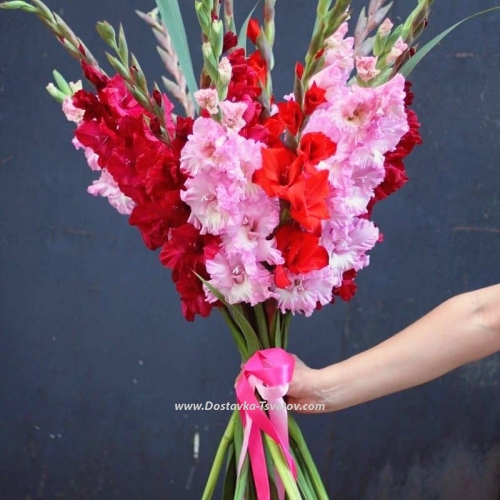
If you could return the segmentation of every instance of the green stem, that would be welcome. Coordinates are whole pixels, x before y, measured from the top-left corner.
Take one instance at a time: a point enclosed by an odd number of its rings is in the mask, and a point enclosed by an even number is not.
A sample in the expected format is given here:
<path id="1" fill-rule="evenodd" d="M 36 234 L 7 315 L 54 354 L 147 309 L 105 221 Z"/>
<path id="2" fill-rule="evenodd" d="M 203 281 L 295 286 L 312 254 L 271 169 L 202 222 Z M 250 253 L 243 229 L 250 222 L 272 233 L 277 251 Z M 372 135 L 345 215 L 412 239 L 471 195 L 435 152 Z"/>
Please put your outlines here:
<path id="1" fill-rule="evenodd" d="M 231 443 L 233 442 L 234 434 L 235 419 L 239 417 L 237 411 L 234 411 L 228 424 L 218 448 L 216 454 L 207 482 L 202 498 L 202 500 L 209 500 L 212 498 L 220 473 L 222 466 L 223 466 L 225 457 Z"/>
<path id="2" fill-rule="evenodd" d="M 307 474 L 315 490 L 318 500 L 329 500 L 329 498 L 313 459 L 301 432 L 299 427 L 294 418 L 290 414 L 289 419 L 289 432 L 290 436 L 297 446 L 296 449 L 298 454 L 300 454 L 305 465 Z"/>
<path id="3" fill-rule="evenodd" d="M 255 313 L 257 331 L 264 348 L 270 348 L 271 346 L 269 336 L 268 327 L 265 316 L 265 312 L 262 303 L 258 303 L 254 308 L 254 315 Z"/>
<path id="4" fill-rule="evenodd" d="M 308 500 L 317 500 L 311 480 L 309 477 L 306 465 L 298 447 L 295 442 L 291 439 L 291 449 L 292 455 L 297 465 L 297 483 L 304 497 Z"/>
<path id="5" fill-rule="evenodd" d="M 241 332 L 238 328 L 231 316 L 224 306 L 219 308 L 228 326 L 237 346 L 242 358 L 242 362 L 248 359 L 248 351 L 245 339 Z"/>
<path id="6" fill-rule="evenodd" d="M 280 447 L 267 435 L 263 434 L 266 446 L 268 448 L 277 471 L 280 477 L 288 497 L 291 500 L 302 500 L 297 484 L 290 470 Z"/>
<path id="7" fill-rule="evenodd" d="M 286 350 L 287 348 L 289 336 L 289 332 L 291 319 L 292 316 L 290 312 L 287 312 L 287 313 L 283 315 L 282 328 L 282 340 L 281 347 Z"/>
<path id="8" fill-rule="evenodd" d="M 282 315 L 280 311 L 278 309 L 275 313 L 272 330 L 274 331 L 274 343 L 275 347 L 283 347 L 282 337 L 281 320 Z"/>

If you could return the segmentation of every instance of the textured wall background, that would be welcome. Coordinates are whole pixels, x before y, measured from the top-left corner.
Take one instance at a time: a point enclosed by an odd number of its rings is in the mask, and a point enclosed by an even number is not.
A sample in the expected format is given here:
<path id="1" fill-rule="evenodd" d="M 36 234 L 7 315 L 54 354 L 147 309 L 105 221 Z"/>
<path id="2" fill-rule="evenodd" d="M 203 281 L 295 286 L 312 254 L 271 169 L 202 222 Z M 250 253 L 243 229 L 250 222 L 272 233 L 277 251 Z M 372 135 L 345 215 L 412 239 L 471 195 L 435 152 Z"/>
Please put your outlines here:
<path id="1" fill-rule="evenodd" d="M 229 414 L 220 412 L 175 412 L 173 402 L 233 401 L 232 383 L 239 367 L 236 352 L 219 315 L 185 324 L 169 273 L 160 266 L 156 255 L 146 250 L 137 231 L 103 201 L 94 199 L 84 191 L 93 178 L 82 157 L 71 145 L 72 129 L 44 89 L 55 66 L 69 79 L 79 79 L 79 69 L 35 18 L 19 12 L 0 13 L 0 381 L 0 499 L 198 500 L 216 447 Z M 372 265 L 359 276 L 359 294 L 349 305 L 339 304 L 325 309 L 306 322 L 297 317 L 292 329 L 291 349 L 313 366 L 323 366 L 364 350 L 393 334 L 452 295 L 498 282 L 500 275 L 500 91 L 498 85 L 500 62 L 500 14 L 474 19 L 455 32 L 424 61 L 414 76 L 415 108 L 421 120 L 424 143 L 406 162 L 412 180 L 402 191 L 377 207 L 375 215 L 386 238 L 372 253 Z M 500 442 L 499 357 L 495 356 L 459 370 L 428 385 L 336 414 L 299 418 L 333 499 L 350 500 L 414 499 L 491 500 L 500 498 Z M 150 79 L 158 79 L 162 71 L 151 33 L 134 14 L 134 9 L 149 10 L 154 2 L 47 0 L 99 56 L 105 48 L 93 30 L 95 20 L 123 21 L 129 41 Z M 275 74 L 277 96 L 289 92 L 294 62 L 303 56 L 314 18 L 311 1 L 278 2 L 278 63 Z M 500 4 L 492 0 L 436 2 L 426 39 L 473 12 Z M 182 1 L 194 47 L 199 37 L 190 0 Z M 197 429 L 201 435 L 200 464 L 192 471 L 192 437 Z M 415 2 L 397 0 L 392 17 L 404 16 Z M 246 14 L 254 1 L 236 1 Z"/>

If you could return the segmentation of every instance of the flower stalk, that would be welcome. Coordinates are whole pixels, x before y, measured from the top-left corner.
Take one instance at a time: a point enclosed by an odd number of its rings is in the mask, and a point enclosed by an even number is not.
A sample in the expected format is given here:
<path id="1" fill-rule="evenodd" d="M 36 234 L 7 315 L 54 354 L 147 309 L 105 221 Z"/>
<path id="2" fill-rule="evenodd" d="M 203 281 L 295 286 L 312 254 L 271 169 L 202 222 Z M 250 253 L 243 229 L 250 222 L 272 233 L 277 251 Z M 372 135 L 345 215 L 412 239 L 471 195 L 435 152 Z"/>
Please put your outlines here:
<path id="1" fill-rule="evenodd" d="M 235 35 L 237 31 L 234 19 L 234 9 L 233 0 L 224 0 L 224 17 L 226 32 L 233 32 Z"/>
<path id="2" fill-rule="evenodd" d="M 317 7 L 317 16 L 310 44 L 305 59 L 305 65 L 303 74 L 300 78 L 297 74 L 296 79 L 300 79 L 301 88 L 307 89 L 309 81 L 317 72 L 321 70 L 324 64 L 324 59 L 321 54 L 325 46 L 326 39 L 335 33 L 339 26 L 349 18 L 348 9 L 352 0 L 337 0 L 331 9 L 332 0 L 319 0 Z M 301 104 L 303 96 L 299 96 L 295 95 L 296 100 Z M 299 88 L 297 80 L 293 89 Z"/>
<path id="3" fill-rule="evenodd" d="M 264 32 L 268 43 L 271 49 L 274 45 L 275 39 L 275 8 L 276 0 L 265 0 L 264 9 Z"/>
<path id="4" fill-rule="evenodd" d="M 216 453 L 214 461 L 210 471 L 208 479 L 202 496 L 202 500 L 207 500 L 211 499 L 215 490 L 227 452 L 234 440 L 235 420 L 240 417 L 236 409 L 230 419 Z"/>
<path id="5" fill-rule="evenodd" d="M 137 59 L 134 54 L 129 52 L 124 29 L 120 23 L 118 38 L 114 29 L 108 22 L 103 21 L 96 24 L 96 29 L 103 40 L 117 55 L 115 56 L 106 52 L 106 57 L 111 65 L 123 79 L 128 89 L 136 100 L 148 111 L 158 118 L 161 125 L 162 136 L 167 142 L 171 142 L 167 131 L 163 106 L 151 97 L 146 78 Z"/>
<path id="6" fill-rule="evenodd" d="M 214 6 L 214 0 L 197 0 L 195 3 L 195 8 L 199 23 L 202 30 L 202 52 L 204 63 L 202 79 L 204 81 L 202 87 L 207 87 L 213 84 L 217 90 L 220 100 L 224 100 L 226 96 L 229 82 L 221 71 L 219 66 L 219 62 L 222 55 L 224 35 L 224 23 L 218 18 L 219 8 L 218 0 Z"/>
<path id="7" fill-rule="evenodd" d="M 158 8 L 154 8 L 150 13 L 144 13 L 140 11 L 136 11 L 137 15 L 152 28 L 154 34 L 158 44 L 157 50 L 164 65 L 167 70 L 172 76 L 173 80 L 166 77 L 161 77 L 165 87 L 179 102 L 185 111 L 187 116 L 194 117 L 195 113 L 194 103 L 192 97 L 189 93 L 185 76 L 180 66 L 178 56 L 173 46 L 171 38 L 164 24 L 160 18 Z"/>
<path id="8" fill-rule="evenodd" d="M 387 0 L 370 0 L 368 8 L 368 16 L 366 13 L 366 9 L 362 8 L 355 28 L 354 37 L 355 57 L 368 55 L 372 50 L 376 41 L 376 36 L 368 38 L 369 35 L 382 23 L 393 4 L 392 1 L 385 5 Z"/>
<path id="9" fill-rule="evenodd" d="M 19 10 L 35 14 L 40 20 L 58 39 L 61 44 L 71 56 L 80 61 L 84 61 L 91 66 L 98 69 L 102 72 L 95 58 L 80 38 L 78 38 L 75 34 L 58 14 L 52 11 L 40 0 L 30 0 L 30 3 L 19 0 L 14 0 L 0 3 L 0 9 Z"/>

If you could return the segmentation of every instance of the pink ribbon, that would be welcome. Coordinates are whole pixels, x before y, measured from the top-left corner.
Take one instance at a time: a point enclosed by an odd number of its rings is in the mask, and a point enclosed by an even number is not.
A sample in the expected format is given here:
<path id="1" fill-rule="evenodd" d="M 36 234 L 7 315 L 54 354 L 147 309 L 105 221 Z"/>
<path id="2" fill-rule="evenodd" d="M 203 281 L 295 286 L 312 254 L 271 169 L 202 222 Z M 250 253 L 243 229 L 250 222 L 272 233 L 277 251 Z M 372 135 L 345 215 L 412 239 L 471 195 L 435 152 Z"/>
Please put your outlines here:
<path id="1" fill-rule="evenodd" d="M 256 352 L 243 366 L 242 371 L 235 384 L 238 407 L 244 430 L 243 443 L 238 465 L 238 475 L 239 477 L 247 452 L 249 457 L 256 488 L 258 500 L 270 500 L 270 488 L 261 431 L 274 440 L 281 448 L 285 458 L 294 478 L 298 478 L 296 465 L 290 452 L 288 433 L 288 423 L 286 406 L 283 398 L 287 392 L 292 378 L 295 361 L 294 357 L 281 348 L 272 348 Z M 279 475 L 275 474 L 278 495 L 280 500 L 285 499 L 285 491 Z M 255 395 L 256 389 L 267 404 L 268 416 Z"/>

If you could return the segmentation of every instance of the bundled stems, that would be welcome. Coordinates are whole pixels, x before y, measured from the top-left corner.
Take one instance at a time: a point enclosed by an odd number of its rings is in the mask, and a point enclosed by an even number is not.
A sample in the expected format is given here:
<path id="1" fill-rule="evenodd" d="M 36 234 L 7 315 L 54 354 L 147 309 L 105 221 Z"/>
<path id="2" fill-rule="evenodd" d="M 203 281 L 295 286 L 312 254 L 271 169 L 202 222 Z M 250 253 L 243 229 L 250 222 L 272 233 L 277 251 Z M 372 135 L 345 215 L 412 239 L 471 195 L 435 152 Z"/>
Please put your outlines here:
<path id="1" fill-rule="evenodd" d="M 306 470 L 301 470 L 307 476 L 313 487 L 318 500 L 329 500 L 329 498 L 309 450 L 298 425 L 293 417 L 289 416 L 288 422 L 289 426 L 289 433 L 292 440 L 295 445 L 295 453 L 306 466 Z"/>
<path id="2" fill-rule="evenodd" d="M 289 415 L 289 431 L 291 450 L 296 462 L 299 473 L 297 480 L 295 480 L 279 445 L 266 435 L 262 434 L 268 468 L 271 494 L 275 491 L 272 479 L 274 472 L 279 475 L 287 493 L 287 498 L 295 500 L 328 500 L 327 494 L 313 460 L 298 426 L 293 417 Z M 247 329 L 251 328 L 256 341 L 264 347 L 286 347 L 291 317 L 290 313 L 282 314 L 271 299 L 254 307 L 246 306 L 233 310 L 234 306 L 223 306 L 221 310 L 237 343 L 244 362 L 254 353 L 245 343 L 250 338 Z M 212 499 L 224 462 L 226 465 L 225 493 L 235 485 L 235 498 L 256 499 L 255 487 L 252 476 L 249 472 L 250 468 L 249 457 L 246 458 L 239 476 L 237 472 L 242 446 L 244 432 L 239 413 L 235 410 L 223 435 L 212 466 L 202 500 Z M 242 340 L 245 349 L 241 352 Z M 244 321 L 237 311 L 244 315 Z M 223 498 L 234 498 L 227 496 Z M 240 325 L 245 325 L 242 329 Z"/>
<path id="3" fill-rule="evenodd" d="M 236 418 L 240 418 L 236 409 L 232 415 L 218 448 L 216 454 L 202 498 L 202 500 L 207 500 L 211 499 L 215 490 L 225 458 L 230 446 L 234 439 L 234 431 Z"/>

